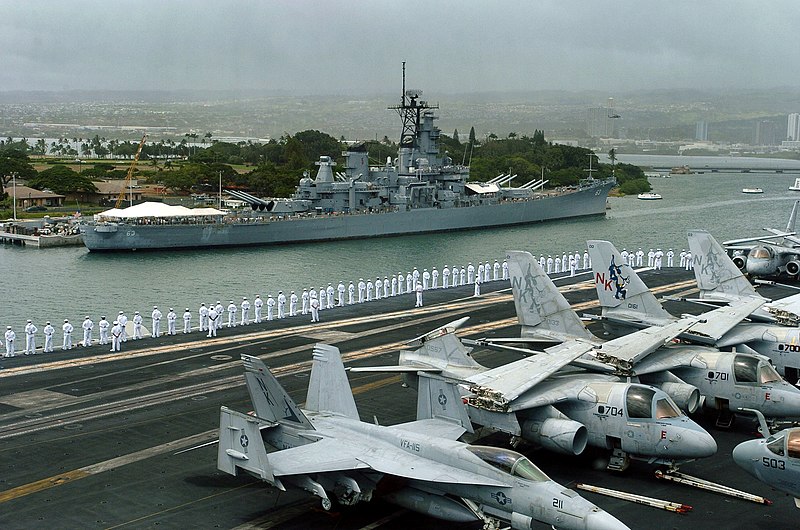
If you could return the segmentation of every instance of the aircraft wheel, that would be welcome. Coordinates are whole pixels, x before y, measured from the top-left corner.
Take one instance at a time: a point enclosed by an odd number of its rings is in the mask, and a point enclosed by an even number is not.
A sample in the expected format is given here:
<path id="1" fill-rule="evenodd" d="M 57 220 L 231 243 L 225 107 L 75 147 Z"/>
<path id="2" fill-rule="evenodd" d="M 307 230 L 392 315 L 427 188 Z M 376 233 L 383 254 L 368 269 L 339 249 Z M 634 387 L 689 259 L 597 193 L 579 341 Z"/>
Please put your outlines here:
<path id="1" fill-rule="evenodd" d="M 321 505 L 324 511 L 331 511 L 333 505 L 329 498 L 324 498 L 322 499 L 321 500 Z"/>

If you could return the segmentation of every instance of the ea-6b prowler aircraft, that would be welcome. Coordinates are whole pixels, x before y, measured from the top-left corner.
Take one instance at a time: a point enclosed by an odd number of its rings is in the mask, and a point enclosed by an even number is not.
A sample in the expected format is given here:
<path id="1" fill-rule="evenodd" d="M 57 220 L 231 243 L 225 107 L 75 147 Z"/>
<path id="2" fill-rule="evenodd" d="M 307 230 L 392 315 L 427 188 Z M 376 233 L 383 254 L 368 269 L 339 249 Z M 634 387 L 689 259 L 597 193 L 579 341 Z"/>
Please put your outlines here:
<path id="1" fill-rule="evenodd" d="M 732 455 L 736 464 L 761 481 L 781 491 L 788 493 L 794 497 L 796 507 L 800 508 L 800 428 L 796 427 L 785 429 L 772 435 L 765 419 L 758 411 L 752 410 L 758 416 L 764 438 L 759 440 L 751 440 L 740 443 L 734 449 Z"/>
<path id="2" fill-rule="evenodd" d="M 471 427 L 456 386 L 437 377 L 422 375 L 417 405 L 417 421 L 386 427 L 360 421 L 338 348 L 318 343 L 314 352 L 306 405 L 301 411 L 259 358 L 243 355 L 246 383 L 255 411 L 255 417 L 221 407 L 218 469 L 235 476 L 243 470 L 284 491 L 288 485 L 301 488 L 320 498 L 324 509 L 331 509 L 334 501 L 347 506 L 368 501 L 376 494 L 407 509 L 448 521 L 465 522 L 484 521 L 484 528 L 497 528 L 499 520 L 510 522 L 512 529 L 530 529 L 536 520 L 560 529 L 602 530 L 627 529 L 623 523 L 568 489 L 551 480 L 527 458 L 511 450 L 486 446 L 472 446 L 456 440 Z M 267 454 L 267 443 L 278 450 Z"/>
<path id="3" fill-rule="evenodd" d="M 731 256 L 737 267 L 753 277 L 770 277 L 787 276 L 796 280 L 800 271 L 800 238 L 796 237 L 795 227 L 799 201 L 795 201 L 785 232 L 770 228 L 763 228 L 772 236 L 751 237 L 722 242 L 725 248 Z"/>
<path id="4" fill-rule="evenodd" d="M 733 362 L 733 355 L 710 347 L 687 344 L 671 344 L 672 339 L 690 328 L 679 325 L 686 320 L 697 322 L 697 316 L 668 324 L 662 327 L 655 326 L 605 342 L 590 333 L 553 283 L 528 252 L 508 252 L 509 268 L 518 317 L 522 326 L 522 337 L 527 338 L 564 341 L 576 338 L 593 342 L 598 360 L 617 366 L 619 375 L 635 378 L 640 382 L 661 388 L 688 412 L 692 412 L 704 401 L 696 398 L 702 394 L 707 406 L 715 407 L 720 411 L 719 426 L 730 425 L 734 418 L 731 410 L 736 406 L 749 406 L 753 409 L 771 396 L 760 393 L 761 387 L 753 385 L 734 385 L 729 363 Z M 748 370 L 756 371 L 750 377 L 756 378 L 758 369 L 769 370 L 770 380 L 782 381 L 777 373 L 762 359 L 743 354 L 742 358 Z M 641 349 L 641 343 L 652 335 L 654 348 Z M 776 400 L 786 399 L 786 395 L 776 391 Z"/>
<path id="5" fill-rule="evenodd" d="M 704 397 L 706 407 L 718 409 L 723 416 L 742 407 L 759 410 L 771 418 L 800 417 L 800 389 L 783 380 L 770 363 L 769 358 L 755 351 L 777 334 L 787 329 L 777 325 L 742 322 L 748 315 L 763 304 L 763 299 L 743 299 L 731 305 L 700 314 L 701 321 L 678 336 L 682 339 L 718 348 L 734 348 L 733 353 L 686 346 L 674 358 L 674 367 L 665 369 L 686 383 L 696 386 Z M 618 326 L 639 329 L 643 327 L 670 325 L 679 319 L 669 314 L 640 278 L 634 269 L 625 263 L 617 249 L 608 241 L 589 240 L 587 244 L 592 263 L 594 281 L 604 320 Z"/>
<path id="6" fill-rule="evenodd" d="M 470 417 L 474 423 L 512 435 L 515 440 L 523 439 L 549 450 L 565 454 L 580 454 L 587 444 L 616 453 L 609 463 L 609 469 L 621 470 L 628 465 L 628 456 L 652 463 L 671 465 L 693 459 L 711 456 L 716 452 L 716 443 L 708 433 L 685 415 L 664 391 L 650 386 L 625 382 L 615 375 L 594 373 L 564 367 L 593 350 L 592 344 L 576 341 L 539 352 L 523 351 L 535 355 L 492 369 L 482 366 L 469 355 L 471 350 L 454 333 L 469 317 L 465 317 L 411 341 L 420 345 L 419 350 L 400 352 L 399 366 L 351 368 L 355 371 L 386 371 L 410 374 L 435 374 L 449 380 L 459 381 L 469 387 L 466 395 Z"/>

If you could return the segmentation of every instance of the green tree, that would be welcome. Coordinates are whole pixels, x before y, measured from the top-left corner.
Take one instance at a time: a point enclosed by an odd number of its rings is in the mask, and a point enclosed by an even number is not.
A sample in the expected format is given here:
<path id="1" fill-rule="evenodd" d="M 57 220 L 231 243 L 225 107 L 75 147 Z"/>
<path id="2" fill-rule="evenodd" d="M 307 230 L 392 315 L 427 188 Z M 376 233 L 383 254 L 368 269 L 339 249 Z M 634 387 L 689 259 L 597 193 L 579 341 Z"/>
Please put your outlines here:
<path id="1" fill-rule="evenodd" d="M 58 194 L 64 194 L 82 192 L 96 192 L 97 188 L 89 178 L 79 174 L 66 165 L 58 164 L 41 172 L 37 175 L 28 181 L 30 186 L 37 189 L 49 189 Z"/>
<path id="2" fill-rule="evenodd" d="M 12 175 L 15 174 L 17 178 L 28 180 L 36 175 L 36 171 L 32 166 L 27 155 L 24 151 L 21 151 L 12 147 L 5 147 L 0 150 L 0 181 L 4 187 L 12 180 Z"/>

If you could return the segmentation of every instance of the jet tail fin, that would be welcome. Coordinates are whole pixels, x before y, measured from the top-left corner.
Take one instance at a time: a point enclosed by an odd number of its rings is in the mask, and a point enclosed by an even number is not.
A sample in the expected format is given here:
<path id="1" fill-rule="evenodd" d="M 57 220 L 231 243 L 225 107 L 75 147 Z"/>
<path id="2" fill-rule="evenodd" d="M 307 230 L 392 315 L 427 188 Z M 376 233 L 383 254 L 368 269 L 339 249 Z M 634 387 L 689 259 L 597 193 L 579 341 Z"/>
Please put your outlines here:
<path id="1" fill-rule="evenodd" d="M 413 352 L 413 357 L 423 358 L 428 357 L 433 360 L 443 361 L 449 365 L 461 367 L 479 367 L 480 365 L 469 355 L 471 348 L 466 347 L 453 331 L 425 341 L 422 346 Z M 401 363 L 405 352 L 401 352 Z M 433 363 L 438 366 L 440 363 Z"/>
<path id="2" fill-rule="evenodd" d="M 246 385 L 257 416 L 265 420 L 275 422 L 289 422 L 300 428 L 314 429 L 306 417 L 262 361 L 257 357 L 246 355 L 241 355 L 242 360 L 245 367 L 245 375 Z"/>
<path id="3" fill-rule="evenodd" d="M 795 232 L 796 220 L 798 208 L 798 204 L 800 204 L 800 200 L 796 200 L 792 209 L 787 225 L 786 232 Z"/>
<path id="4" fill-rule="evenodd" d="M 688 231 L 688 241 L 692 257 L 694 272 L 702 298 L 710 298 L 719 297 L 723 299 L 728 299 L 740 297 L 760 297 L 750 283 L 716 240 L 708 232 L 701 230 Z"/>
<path id="5" fill-rule="evenodd" d="M 522 327 L 522 335 L 551 338 L 557 340 L 565 340 L 571 338 L 584 338 L 590 340 L 595 339 L 582 323 L 567 301 L 530 253 L 522 251 L 508 251 L 507 255 L 513 295 L 518 319 Z"/>
<path id="6" fill-rule="evenodd" d="M 417 420 L 432 419 L 438 419 L 457 424 L 469 432 L 473 432 L 472 426 L 468 413 L 467 406 L 463 401 L 456 383 L 432 374 L 424 373 L 419 373 L 419 381 L 417 411 Z"/>
<path id="7" fill-rule="evenodd" d="M 587 241 L 598 298 L 604 314 L 610 315 L 615 313 L 632 315 L 646 321 L 670 321 L 674 318 L 666 311 L 658 300 L 640 278 L 633 268 L 626 264 L 613 244 L 607 241 L 592 240 Z"/>
<path id="8" fill-rule="evenodd" d="M 218 456 L 217 468 L 229 474 L 236 476 L 239 469 L 245 470 L 282 489 L 282 485 L 274 476 L 268 458 L 265 445 L 260 432 L 260 428 L 263 423 L 259 418 L 231 410 L 223 406 L 220 410 L 220 420 Z"/>
<path id="9" fill-rule="evenodd" d="M 340 351 L 337 347 L 325 344 L 317 344 L 314 348 L 311 374 L 309 384 L 305 409 L 309 411 L 324 411 L 342 415 L 356 420 L 360 419 L 346 372 L 342 362 Z"/>

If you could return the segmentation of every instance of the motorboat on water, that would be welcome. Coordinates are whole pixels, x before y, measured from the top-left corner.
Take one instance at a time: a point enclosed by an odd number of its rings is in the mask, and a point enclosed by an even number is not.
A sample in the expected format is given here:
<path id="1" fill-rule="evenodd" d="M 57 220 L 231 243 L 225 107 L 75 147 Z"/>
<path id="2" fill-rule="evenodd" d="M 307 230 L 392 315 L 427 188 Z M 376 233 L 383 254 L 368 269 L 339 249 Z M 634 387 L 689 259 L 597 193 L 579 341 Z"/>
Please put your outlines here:
<path id="1" fill-rule="evenodd" d="M 787 188 L 791 191 L 800 191 L 800 178 L 796 178 L 795 181 L 794 185 L 788 187 L 790 188 Z"/>
<path id="2" fill-rule="evenodd" d="M 761 188 L 743 188 L 741 193 L 750 194 L 761 194 L 763 193 L 763 189 Z"/>
<path id="3" fill-rule="evenodd" d="M 661 194 L 650 192 L 644 192 L 646 193 L 642 193 L 638 194 L 637 198 L 640 200 L 661 200 L 662 198 Z"/>

